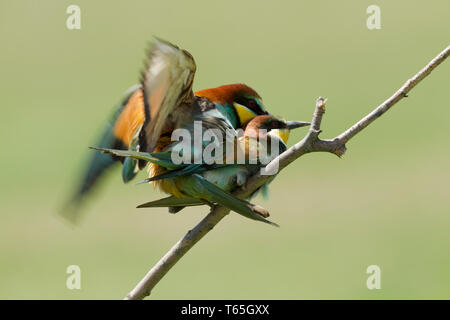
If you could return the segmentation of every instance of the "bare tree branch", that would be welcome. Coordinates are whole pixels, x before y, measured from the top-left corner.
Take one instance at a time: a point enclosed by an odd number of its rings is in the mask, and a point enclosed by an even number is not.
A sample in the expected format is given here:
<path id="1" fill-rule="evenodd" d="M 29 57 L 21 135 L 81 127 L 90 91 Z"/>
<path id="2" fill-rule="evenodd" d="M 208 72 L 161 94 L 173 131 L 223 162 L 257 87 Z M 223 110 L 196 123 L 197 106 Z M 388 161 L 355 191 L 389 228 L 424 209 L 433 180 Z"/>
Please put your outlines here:
<path id="1" fill-rule="evenodd" d="M 309 130 L 306 136 L 299 142 L 280 155 L 266 166 L 268 173 L 274 166 L 278 166 L 278 172 L 303 155 L 307 153 L 316 152 L 327 152 L 332 153 L 340 157 L 346 152 L 346 143 L 403 98 L 407 96 L 408 92 L 427 76 L 450 55 L 450 45 L 432 60 L 427 65 L 408 81 L 389 98 L 370 113 L 334 139 L 326 140 L 319 139 L 322 118 L 325 112 L 325 106 L 326 100 L 320 97 L 317 100 L 312 122 Z M 150 294 L 153 288 L 178 261 L 181 257 L 212 229 L 221 220 L 228 214 L 230 210 L 220 206 L 216 206 L 195 228 L 191 230 L 166 253 L 160 260 L 145 276 L 131 292 L 127 295 L 125 299 L 142 299 Z M 234 193 L 237 197 L 244 198 L 249 196 L 271 177 L 267 175 L 263 175 L 259 172 L 251 177 L 247 182 L 245 186 Z"/>

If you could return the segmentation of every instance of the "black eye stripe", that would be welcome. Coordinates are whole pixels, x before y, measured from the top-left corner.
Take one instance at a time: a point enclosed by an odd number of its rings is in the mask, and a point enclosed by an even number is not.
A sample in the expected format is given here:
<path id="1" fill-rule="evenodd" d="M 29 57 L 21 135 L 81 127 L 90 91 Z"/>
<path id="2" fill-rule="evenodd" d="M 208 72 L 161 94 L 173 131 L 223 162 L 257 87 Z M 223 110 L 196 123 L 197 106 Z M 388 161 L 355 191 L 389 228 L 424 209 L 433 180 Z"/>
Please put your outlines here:
<path id="1" fill-rule="evenodd" d="M 239 97 L 234 101 L 240 104 L 245 106 L 257 114 L 265 114 L 265 113 L 259 105 L 257 101 L 255 99 L 242 97 Z"/>

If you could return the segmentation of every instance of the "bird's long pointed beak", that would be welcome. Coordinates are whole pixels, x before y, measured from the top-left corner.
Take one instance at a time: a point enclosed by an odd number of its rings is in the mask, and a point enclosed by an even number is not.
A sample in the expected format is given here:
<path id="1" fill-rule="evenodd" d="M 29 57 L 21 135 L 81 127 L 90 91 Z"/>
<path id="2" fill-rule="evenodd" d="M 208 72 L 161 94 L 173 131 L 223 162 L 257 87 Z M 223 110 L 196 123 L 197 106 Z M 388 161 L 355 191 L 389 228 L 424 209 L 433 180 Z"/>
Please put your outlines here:
<path id="1" fill-rule="evenodd" d="M 301 127 L 308 126 L 311 124 L 309 122 L 299 121 L 287 121 L 287 127 L 289 130 Z"/>

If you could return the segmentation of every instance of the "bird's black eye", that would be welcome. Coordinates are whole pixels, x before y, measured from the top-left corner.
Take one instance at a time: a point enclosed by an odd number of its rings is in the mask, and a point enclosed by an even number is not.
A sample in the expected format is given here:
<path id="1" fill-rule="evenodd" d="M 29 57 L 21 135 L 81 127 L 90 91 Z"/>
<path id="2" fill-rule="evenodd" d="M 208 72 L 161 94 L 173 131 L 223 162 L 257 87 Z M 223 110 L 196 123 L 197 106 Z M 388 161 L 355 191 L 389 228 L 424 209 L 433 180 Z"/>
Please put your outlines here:
<path id="1" fill-rule="evenodd" d="M 257 104 L 255 100 L 253 99 L 249 99 L 247 103 L 247 106 L 251 109 L 255 109 L 253 108 L 257 107 Z"/>
<path id="2" fill-rule="evenodd" d="M 271 126 L 271 127 L 275 129 L 278 128 L 279 128 L 279 122 L 277 121 L 272 121 Z"/>

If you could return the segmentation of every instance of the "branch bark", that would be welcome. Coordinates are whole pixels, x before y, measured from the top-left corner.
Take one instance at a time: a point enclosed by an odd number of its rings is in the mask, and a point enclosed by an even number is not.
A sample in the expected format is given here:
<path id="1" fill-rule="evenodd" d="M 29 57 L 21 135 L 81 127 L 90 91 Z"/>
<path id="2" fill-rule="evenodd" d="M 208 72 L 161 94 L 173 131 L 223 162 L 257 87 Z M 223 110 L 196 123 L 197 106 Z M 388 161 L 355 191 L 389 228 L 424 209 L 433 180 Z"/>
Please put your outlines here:
<path id="1" fill-rule="evenodd" d="M 266 166 L 268 172 L 277 172 L 271 169 L 278 167 L 277 173 L 294 161 L 305 154 L 313 152 L 330 152 L 340 157 L 346 152 L 346 143 L 387 111 L 398 102 L 407 96 L 408 92 L 427 76 L 450 55 L 450 46 L 449 46 L 433 59 L 421 70 L 411 78 L 390 97 L 371 112 L 341 134 L 331 140 L 323 140 L 318 137 L 321 132 L 321 123 L 325 110 L 326 99 L 319 97 L 317 100 L 312 122 L 307 135 L 300 141 L 280 155 Z M 191 230 L 168 251 L 124 299 L 129 300 L 142 299 L 150 294 L 151 290 L 180 259 L 187 252 L 229 213 L 229 209 L 217 205 L 200 223 Z M 271 177 L 258 172 L 249 179 L 244 187 L 238 190 L 233 194 L 241 198 L 248 197 Z"/>

